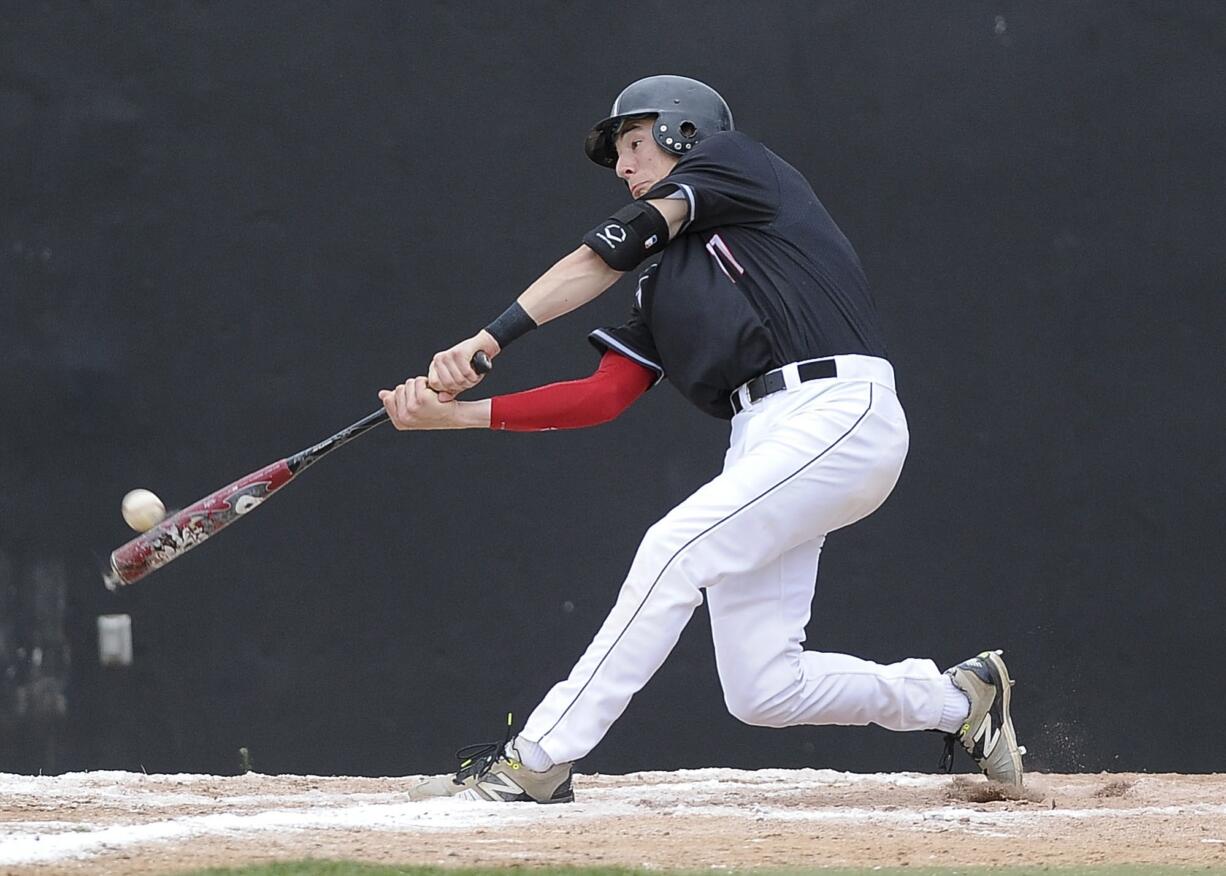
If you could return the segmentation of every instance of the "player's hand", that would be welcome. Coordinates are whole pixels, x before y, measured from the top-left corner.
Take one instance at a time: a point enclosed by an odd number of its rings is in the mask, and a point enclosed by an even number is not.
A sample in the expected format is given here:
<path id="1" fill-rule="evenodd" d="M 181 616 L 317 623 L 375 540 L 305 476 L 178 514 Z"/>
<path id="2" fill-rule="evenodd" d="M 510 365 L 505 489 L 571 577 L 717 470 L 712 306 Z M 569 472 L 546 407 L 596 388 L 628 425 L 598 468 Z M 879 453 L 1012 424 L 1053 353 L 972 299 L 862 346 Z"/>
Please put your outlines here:
<path id="1" fill-rule="evenodd" d="M 483 351 L 492 359 L 500 352 L 500 347 L 491 335 L 483 329 L 474 336 L 455 345 L 449 349 L 435 354 L 430 365 L 427 378 L 429 387 L 439 393 L 439 401 L 450 402 L 460 393 L 478 384 L 482 378 L 472 367 L 471 361 L 476 352 Z"/>
<path id="2" fill-rule="evenodd" d="M 425 377 L 416 377 L 390 390 L 380 390 L 378 394 L 393 425 L 399 430 L 421 430 L 455 428 L 457 407 L 454 402 L 443 402 L 435 392 L 429 388 Z"/>

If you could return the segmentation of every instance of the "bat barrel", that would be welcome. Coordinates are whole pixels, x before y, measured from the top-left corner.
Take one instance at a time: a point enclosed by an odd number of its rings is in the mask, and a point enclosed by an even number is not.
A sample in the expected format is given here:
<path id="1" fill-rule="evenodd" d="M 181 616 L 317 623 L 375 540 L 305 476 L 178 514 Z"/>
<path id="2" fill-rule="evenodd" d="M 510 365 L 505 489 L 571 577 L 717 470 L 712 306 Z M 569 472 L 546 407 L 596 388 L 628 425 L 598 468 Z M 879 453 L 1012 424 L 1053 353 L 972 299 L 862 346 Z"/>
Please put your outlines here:
<path id="1" fill-rule="evenodd" d="M 189 551 L 256 507 L 275 491 L 290 481 L 294 475 L 285 460 L 280 460 L 225 487 L 187 508 L 173 514 L 153 528 L 113 551 L 110 557 L 110 571 L 104 574 L 104 582 L 109 589 L 132 583 Z"/>
<path id="2" fill-rule="evenodd" d="M 103 574 L 104 584 L 111 590 L 133 583 L 192 549 L 247 513 L 288 482 L 298 473 L 326 454 L 388 420 L 386 411 L 380 408 L 335 435 L 316 445 L 250 474 L 186 508 L 173 514 L 153 528 L 113 551 L 110 557 L 110 569 Z M 485 352 L 478 352 L 472 359 L 473 368 L 480 374 L 488 373 L 493 366 Z"/>

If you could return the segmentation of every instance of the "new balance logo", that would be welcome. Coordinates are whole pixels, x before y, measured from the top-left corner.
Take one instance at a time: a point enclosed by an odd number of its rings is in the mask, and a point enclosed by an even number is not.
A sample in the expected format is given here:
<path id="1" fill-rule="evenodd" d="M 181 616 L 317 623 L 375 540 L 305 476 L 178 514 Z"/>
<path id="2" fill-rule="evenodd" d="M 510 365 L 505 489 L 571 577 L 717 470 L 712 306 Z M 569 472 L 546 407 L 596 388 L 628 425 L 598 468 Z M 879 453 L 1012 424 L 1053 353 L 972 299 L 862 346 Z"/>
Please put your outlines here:
<path id="1" fill-rule="evenodd" d="M 523 789 L 504 775 L 491 772 L 481 779 L 477 786 L 492 799 L 506 801 L 513 801 L 525 793 Z"/>
<path id="2" fill-rule="evenodd" d="M 993 731 L 991 714 L 989 713 L 984 719 L 974 737 L 976 741 L 981 743 L 984 758 L 990 755 L 1000 738 L 1001 734 L 1000 728 L 997 728 Z"/>

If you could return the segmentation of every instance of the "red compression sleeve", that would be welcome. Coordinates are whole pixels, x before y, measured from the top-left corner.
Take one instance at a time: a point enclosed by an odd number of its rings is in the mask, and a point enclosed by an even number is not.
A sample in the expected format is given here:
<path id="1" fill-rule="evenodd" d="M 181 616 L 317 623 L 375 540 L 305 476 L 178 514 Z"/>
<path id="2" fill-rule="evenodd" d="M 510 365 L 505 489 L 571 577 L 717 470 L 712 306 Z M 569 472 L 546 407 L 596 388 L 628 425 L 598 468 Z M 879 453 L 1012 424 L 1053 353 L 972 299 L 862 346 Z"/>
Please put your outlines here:
<path id="1" fill-rule="evenodd" d="M 656 373 L 618 353 L 606 350 L 595 373 L 584 379 L 555 383 L 525 391 L 491 398 L 491 429 L 514 431 L 533 431 L 587 427 L 607 422 L 617 417 L 651 386 Z"/>

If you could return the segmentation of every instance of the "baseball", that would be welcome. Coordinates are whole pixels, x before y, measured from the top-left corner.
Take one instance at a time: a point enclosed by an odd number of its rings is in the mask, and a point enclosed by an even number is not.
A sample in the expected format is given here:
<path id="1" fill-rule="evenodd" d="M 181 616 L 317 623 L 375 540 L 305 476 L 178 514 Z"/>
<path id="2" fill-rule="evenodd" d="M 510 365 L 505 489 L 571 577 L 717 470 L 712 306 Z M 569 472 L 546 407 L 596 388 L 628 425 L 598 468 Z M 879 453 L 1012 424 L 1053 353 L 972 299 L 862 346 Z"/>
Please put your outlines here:
<path id="1" fill-rule="evenodd" d="M 165 516 L 166 510 L 162 501 L 151 491 L 144 489 L 136 489 L 127 493 L 122 500 L 122 514 L 125 521 L 131 528 L 139 532 L 144 532 L 157 525 Z"/>

